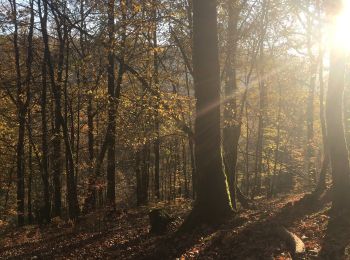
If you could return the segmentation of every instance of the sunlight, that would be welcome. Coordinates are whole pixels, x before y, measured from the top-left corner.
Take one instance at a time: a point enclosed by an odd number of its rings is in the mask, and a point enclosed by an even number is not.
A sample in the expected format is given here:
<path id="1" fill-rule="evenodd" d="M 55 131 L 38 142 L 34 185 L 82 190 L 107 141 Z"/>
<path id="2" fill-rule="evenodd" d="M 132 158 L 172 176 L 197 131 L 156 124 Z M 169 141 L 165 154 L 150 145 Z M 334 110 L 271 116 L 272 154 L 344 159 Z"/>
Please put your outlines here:
<path id="1" fill-rule="evenodd" d="M 350 50 L 350 35 L 349 31 L 350 21 L 350 0 L 343 0 L 343 7 L 341 13 L 336 17 L 330 32 L 331 38 L 331 43 L 333 47 L 340 48 L 344 51 L 349 52 Z"/>

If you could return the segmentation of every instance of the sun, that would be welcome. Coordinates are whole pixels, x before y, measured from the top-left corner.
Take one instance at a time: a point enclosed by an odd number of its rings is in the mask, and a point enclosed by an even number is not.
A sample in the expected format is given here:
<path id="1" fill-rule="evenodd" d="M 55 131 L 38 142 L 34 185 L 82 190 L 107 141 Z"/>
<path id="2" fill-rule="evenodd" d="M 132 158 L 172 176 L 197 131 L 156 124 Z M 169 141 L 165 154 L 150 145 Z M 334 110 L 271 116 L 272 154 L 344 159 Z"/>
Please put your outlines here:
<path id="1" fill-rule="evenodd" d="M 333 47 L 342 49 L 343 51 L 350 52 L 350 0 L 343 0 L 342 7 L 342 8 L 339 14 L 335 17 L 332 25 L 330 29 L 332 30 L 330 32 L 331 36 L 331 43 Z"/>

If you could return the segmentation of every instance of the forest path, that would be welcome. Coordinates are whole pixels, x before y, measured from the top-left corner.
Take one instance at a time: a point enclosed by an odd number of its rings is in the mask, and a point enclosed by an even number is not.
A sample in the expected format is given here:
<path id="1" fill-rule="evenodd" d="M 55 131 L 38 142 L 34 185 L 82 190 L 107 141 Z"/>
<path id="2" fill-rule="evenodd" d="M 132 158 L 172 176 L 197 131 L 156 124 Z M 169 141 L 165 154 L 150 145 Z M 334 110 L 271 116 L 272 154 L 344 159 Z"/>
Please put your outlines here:
<path id="1" fill-rule="evenodd" d="M 301 238 L 305 244 L 306 250 L 305 254 L 298 256 L 299 259 L 316 259 L 322 253 L 325 259 L 335 259 L 330 257 L 344 249 L 347 244 L 347 233 L 341 232 L 344 243 L 338 243 L 338 248 L 333 246 L 334 236 L 337 232 L 327 232 L 328 222 L 339 229 L 338 225 L 331 221 L 329 210 L 330 206 L 329 197 L 326 195 L 316 200 L 302 199 L 305 194 L 285 195 L 272 200 L 259 199 L 257 208 L 253 210 L 242 210 L 238 215 L 219 227 L 215 228 L 202 227 L 190 234 L 177 234 L 174 230 L 179 226 L 191 207 L 189 201 L 180 200 L 176 203 L 163 205 L 172 215 L 177 217 L 173 227 L 173 231 L 161 236 L 151 236 L 148 232 L 148 217 L 147 213 L 149 209 L 145 207 L 107 216 L 104 211 L 86 216 L 76 227 L 65 223 L 56 223 L 40 228 L 33 226 L 24 227 L 3 235 L 0 239 L 0 259 L 134 259 L 186 259 L 190 258 L 209 259 L 290 259 L 291 257 L 286 244 L 277 237 L 273 231 L 276 226 L 283 226 Z M 327 250 L 321 250 L 322 243 L 325 243 Z"/>

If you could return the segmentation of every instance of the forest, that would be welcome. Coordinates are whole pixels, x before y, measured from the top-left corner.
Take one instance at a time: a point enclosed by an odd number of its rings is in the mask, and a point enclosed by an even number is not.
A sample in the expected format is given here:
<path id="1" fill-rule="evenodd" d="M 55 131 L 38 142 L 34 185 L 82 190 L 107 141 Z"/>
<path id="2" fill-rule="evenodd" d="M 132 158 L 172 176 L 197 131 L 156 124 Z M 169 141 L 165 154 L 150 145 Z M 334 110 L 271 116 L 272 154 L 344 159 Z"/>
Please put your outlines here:
<path id="1" fill-rule="evenodd" d="M 350 0 L 0 0 L 0 259 L 252 259 L 350 259 Z"/>

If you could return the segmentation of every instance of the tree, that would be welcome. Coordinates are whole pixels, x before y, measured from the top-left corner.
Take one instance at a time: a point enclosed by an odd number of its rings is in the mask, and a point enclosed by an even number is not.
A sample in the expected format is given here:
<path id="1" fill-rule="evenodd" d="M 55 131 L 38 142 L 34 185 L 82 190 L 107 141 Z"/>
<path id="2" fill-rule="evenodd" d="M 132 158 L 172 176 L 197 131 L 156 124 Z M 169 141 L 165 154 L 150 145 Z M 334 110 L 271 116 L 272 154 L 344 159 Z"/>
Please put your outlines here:
<path id="1" fill-rule="evenodd" d="M 224 91 L 225 95 L 224 110 L 223 146 L 225 167 L 228 182 L 232 205 L 236 210 L 236 168 L 238 153 L 238 144 L 240 133 L 240 124 L 238 120 L 237 102 L 236 98 L 237 92 L 237 84 L 235 62 L 237 47 L 237 39 L 238 35 L 237 28 L 239 20 L 240 7 L 238 1 L 233 1 L 235 2 L 228 1 L 227 5 L 228 7 L 228 18 L 227 41 L 227 64 L 225 69 L 226 75 L 226 79 Z"/>
<path id="2" fill-rule="evenodd" d="M 109 204 L 113 207 L 115 207 L 115 146 L 116 142 L 115 138 L 116 132 L 116 108 L 115 101 L 116 103 L 115 86 L 115 56 L 114 52 L 115 36 L 115 32 L 114 15 L 115 5 L 114 0 L 109 0 L 108 3 L 108 53 L 108 96 L 109 100 L 108 115 L 108 124 L 107 137 L 108 141 L 107 162 L 107 199 Z"/>
<path id="3" fill-rule="evenodd" d="M 198 176 L 197 196 L 193 210 L 184 224 L 184 228 L 196 225 L 200 222 L 213 223 L 226 217 L 232 213 L 232 209 L 227 187 L 226 178 L 224 172 L 221 154 L 220 115 L 220 82 L 219 78 L 220 72 L 218 56 L 217 15 L 216 6 L 216 2 L 209 0 L 193 0 L 193 66 L 196 103 L 195 136 L 195 153 L 196 169 Z"/>
<path id="4" fill-rule="evenodd" d="M 74 162 L 72 149 L 71 142 L 69 136 L 67 122 L 62 115 L 60 97 L 60 91 L 61 87 L 55 78 L 55 73 L 50 51 L 49 38 L 47 28 L 48 4 L 48 0 L 43 0 L 43 13 L 41 7 L 41 3 L 42 2 L 38 1 L 39 10 L 39 14 L 42 31 L 42 37 L 44 45 L 44 55 L 45 63 L 47 64 L 49 77 L 54 101 L 57 113 L 55 115 L 59 120 L 59 124 L 63 131 L 63 136 L 66 148 L 68 162 L 67 177 L 67 196 L 69 212 L 69 216 L 71 219 L 75 219 L 79 216 L 80 212 L 75 180 L 74 173 Z"/>
<path id="5" fill-rule="evenodd" d="M 257 138 L 255 154 L 255 164 L 254 185 L 252 195 L 253 199 L 259 192 L 261 188 L 261 182 L 263 166 L 264 139 L 264 130 L 266 121 L 267 101 L 267 88 L 265 66 L 264 64 L 265 60 L 265 41 L 267 32 L 267 28 L 269 21 L 269 11 L 270 0 L 263 0 L 262 4 L 260 32 L 259 53 L 260 57 L 259 58 L 258 72 L 259 82 L 259 110 L 258 114 L 259 118 L 258 123 Z"/>
<path id="6" fill-rule="evenodd" d="M 159 105 L 160 93 L 157 93 L 156 97 L 155 118 L 155 125 L 156 137 L 154 143 L 154 152 L 155 156 L 154 160 L 155 168 L 154 185 L 155 195 L 157 199 L 160 199 L 160 125 L 159 114 L 158 109 L 159 111 Z M 157 21 L 157 0 L 152 1 L 153 6 L 152 8 L 153 28 L 153 54 L 153 68 L 154 86 L 156 91 L 158 92 L 160 91 L 159 86 L 159 69 L 158 52 L 157 48 L 158 48 L 157 28 L 158 30 Z"/>
<path id="7" fill-rule="evenodd" d="M 23 99 L 23 90 L 21 74 L 20 61 L 20 49 L 18 39 L 18 31 L 17 8 L 17 1 L 13 0 L 9 3 L 11 3 L 14 28 L 13 41 L 16 71 L 16 83 L 17 95 L 18 117 L 19 126 L 18 129 L 17 154 L 17 212 L 18 225 L 20 226 L 24 225 L 24 198 L 25 194 L 24 179 L 24 148 L 25 126 L 25 119 L 27 108 Z"/>
<path id="8" fill-rule="evenodd" d="M 350 190 L 350 175 L 349 154 L 347 149 L 343 121 L 343 100 L 345 81 L 345 77 L 346 53 L 343 48 L 340 48 L 336 45 L 340 43 L 333 42 L 333 44 L 330 55 L 330 66 L 328 88 L 326 100 L 326 109 L 325 109 L 327 129 L 327 134 L 331 167 L 333 179 L 333 209 L 342 209 L 350 206 L 349 194 Z"/>
<path id="9" fill-rule="evenodd" d="M 324 57 L 323 43 L 321 38 L 322 36 L 321 29 L 320 26 L 318 30 L 319 44 L 319 71 L 318 75 L 319 79 L 319 86 L 320 90 L 319 95 L 319 101 L 320 117 L 321 129 L 323 148 L 323 159 L 318 182 L 315 191 L 316 194 L 321 192 L 326 189 L 326 174 L 329 168 L 329 158 L 327 134 L 325 116 L 324 93 L 324 72 L 323 74 L 324 66 L 324 61 L 323 57 Z M 321 10 L 320 1 L 318 1 L 316 6 L 318 13 L 318 18 L 321 19 Z"/>
<path id="10" fill-rule="evenodd" d="M 41 93 L 41 103 L 40 101 L 41 109 L 41 133 L 42 131 L 41 145 L 42 149 L 41 164 L 40 166 L 43 184 L 43 189 L 44 191 L 43 198 L 45 206 L 45 210 L 44 214 L 48 222 L 50 213 L 49 178 L 49 173 L 48 166 L 49 168 L 48 159 L 49 150 L 48 145 L 48 132 L 47 109 L 47 64 L 45 54 L 42 63 L 42 79 L 41 86 L 42 84 Z M 45 13 L 42 19 L 45 24 L 47 17 Z M 39 0 L 38 5 L 39 12 L 41 13 L 40 1 Z"/>

